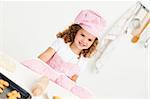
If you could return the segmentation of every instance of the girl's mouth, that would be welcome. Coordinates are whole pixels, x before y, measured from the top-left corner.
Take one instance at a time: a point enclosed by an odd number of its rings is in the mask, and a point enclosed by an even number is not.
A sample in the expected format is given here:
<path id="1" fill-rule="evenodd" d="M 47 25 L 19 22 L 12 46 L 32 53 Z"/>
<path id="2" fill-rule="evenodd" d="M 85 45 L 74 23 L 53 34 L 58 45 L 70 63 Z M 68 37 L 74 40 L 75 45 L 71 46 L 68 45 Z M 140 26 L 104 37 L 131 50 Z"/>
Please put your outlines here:
<path id="1" fill-rule="evenodd" d="M 84 42 L 79 41 L 79 45 L 82 47 L 85 47 L 87 45 L 83 43 Z"/>

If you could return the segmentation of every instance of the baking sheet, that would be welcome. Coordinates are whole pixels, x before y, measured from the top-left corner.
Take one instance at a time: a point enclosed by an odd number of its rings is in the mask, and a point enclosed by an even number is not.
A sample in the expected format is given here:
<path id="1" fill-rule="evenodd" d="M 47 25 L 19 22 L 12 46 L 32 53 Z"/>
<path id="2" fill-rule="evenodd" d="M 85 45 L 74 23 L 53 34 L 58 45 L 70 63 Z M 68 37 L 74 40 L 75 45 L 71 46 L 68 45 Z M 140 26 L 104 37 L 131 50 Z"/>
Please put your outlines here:
<path id="1" fill-rule="evenodd" d="M 7 99 L 7 96 L 6 96 L 8 92 L 12 91 L 13 90 L 17 90 L 15 91 L 20 92 L 21 96 L 21 99 L 31 99 L 31 95 L 25 90 L 18 85 L 16 84 L 4 75 L 1 73 L 0 74 L 0 79 L 2 79 L 8 82 L 9 83 L 9 87 L 5 88 L 3 93 L 0 94 L 0 99 Z"/>

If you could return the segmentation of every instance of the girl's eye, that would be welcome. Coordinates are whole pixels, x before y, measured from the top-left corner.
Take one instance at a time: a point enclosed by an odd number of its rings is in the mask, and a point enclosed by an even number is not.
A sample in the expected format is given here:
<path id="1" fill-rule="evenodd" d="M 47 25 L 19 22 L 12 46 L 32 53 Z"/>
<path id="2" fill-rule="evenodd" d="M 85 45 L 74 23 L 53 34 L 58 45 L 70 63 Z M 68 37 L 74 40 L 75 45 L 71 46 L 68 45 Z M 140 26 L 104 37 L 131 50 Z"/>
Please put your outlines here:
<path id="1" fill-rule="evenodd" d="M 83 37 L 85 37 L 85 35 L 83 34 L 80 35 Z"/>
<path id="2" fill-rule="evenodd" d="M 89 39 L 87 40 L 91 42 L 93 40 Z"/>

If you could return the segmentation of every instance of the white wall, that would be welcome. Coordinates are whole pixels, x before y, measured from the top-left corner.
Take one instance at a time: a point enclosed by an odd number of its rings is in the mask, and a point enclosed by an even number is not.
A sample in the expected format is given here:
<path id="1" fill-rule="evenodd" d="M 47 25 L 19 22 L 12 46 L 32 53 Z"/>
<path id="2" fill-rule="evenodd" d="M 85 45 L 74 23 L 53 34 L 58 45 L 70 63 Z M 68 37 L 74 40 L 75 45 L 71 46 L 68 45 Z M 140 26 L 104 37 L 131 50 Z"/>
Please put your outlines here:
<path id="1" fill-rule="evenodd" d="M 43 2 L 39 1 L 33 2 L 20 2 L 16 1 L 12 2 L 11 1 L 7 2 L 3 2 L 3 32 L 3 42 L 2 40 L 4 52 L 13 57 L 19 61 L 29 58 L 36 57 L 40 53 L 46 49 L 49 45 L 55 38 L 55 36 L 58 32 L 63 30 L 73 22 L 74 18 L 81 9 L 92 9 L 100 12 L 107 21 L 107 28 L 122 14 L 131 6 L 137 2 L 135 1 L 128 1 L 124 2 L 116 1 L 87 1 L 89 2 L 82 1 L 74 2 L 76 1 L 71 2 L 67 2 L 63 1 L 63 2 L 58 1 L 54 2 Z M 78 83 L 82 85 L 86 86 L 91 89 L 94 93 L 96 97 L 146 97 L 148 94 L 148 58 L 147 49 L 138 46 L 133 44 L 129 41 L 128 37 L 124 36 L 118 44 L 117 48 L 115 49 L 105 65 L 99 74 L 95 74 L 91 69 L 92 63 L 85 72 L 79 79 Z M 100 98 L 95 98 L 98 99 Z M 141 99 L 143 98 L 138 98 Z"/>
<path id="2" fill-rule="evenodd" d="M 3 31 L 2 33 L 3 20 L 2 5 L 1 0 L 0 2 L 0 51 L 2 51 L 3 45 L 2 41 L 3 43 L 2 37 L 3 39 L 2 35 Z"/>

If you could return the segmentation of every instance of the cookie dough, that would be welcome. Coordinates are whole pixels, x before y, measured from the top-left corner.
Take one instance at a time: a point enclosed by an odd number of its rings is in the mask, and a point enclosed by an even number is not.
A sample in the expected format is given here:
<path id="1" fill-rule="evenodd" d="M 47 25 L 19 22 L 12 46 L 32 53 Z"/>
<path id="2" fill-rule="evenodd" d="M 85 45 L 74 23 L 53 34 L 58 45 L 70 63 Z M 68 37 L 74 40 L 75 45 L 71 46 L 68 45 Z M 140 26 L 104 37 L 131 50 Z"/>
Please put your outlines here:
<path id="1" fill-rule="evenodd" d="M 0 67 L 1 67 L 10 72 L 14 72 L 16 69 L 16 65 L 13 59 L 10 57 L 2 53 L 0 53 Z"/>

